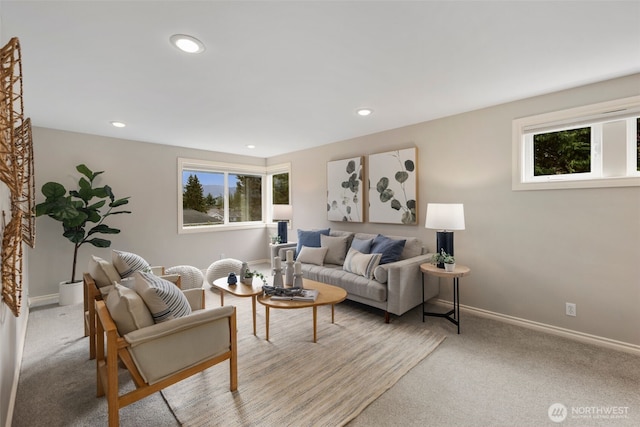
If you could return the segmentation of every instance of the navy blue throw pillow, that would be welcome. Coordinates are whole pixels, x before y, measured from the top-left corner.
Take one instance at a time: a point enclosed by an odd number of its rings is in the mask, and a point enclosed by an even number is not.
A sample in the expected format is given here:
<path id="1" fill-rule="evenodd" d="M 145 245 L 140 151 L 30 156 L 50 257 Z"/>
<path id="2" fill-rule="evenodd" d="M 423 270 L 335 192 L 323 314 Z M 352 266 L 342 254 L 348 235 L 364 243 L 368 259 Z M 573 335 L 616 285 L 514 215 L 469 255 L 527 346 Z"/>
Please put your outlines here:
<path id="1" fill-rule="evenodd" d="M 321 247 L 321 240 L 320 235 L 323 234 L 328 236 L 330 232 L 329 228 L 325 229 L 308 231 L 302 230 L 297 230 L 298 239 L 296 251 L 296 259 L 303 246 L 314 247 Z"/>
<path id="2" fill-rule="evenodd" d="M 382 253 L 380 264 L 390 263 L 398 260 L 404 248 L 406 240 L 397 240 L 391 239 L 380 234 L 378 234 L 374 239 L 371 248 L 371 253 Z"/>

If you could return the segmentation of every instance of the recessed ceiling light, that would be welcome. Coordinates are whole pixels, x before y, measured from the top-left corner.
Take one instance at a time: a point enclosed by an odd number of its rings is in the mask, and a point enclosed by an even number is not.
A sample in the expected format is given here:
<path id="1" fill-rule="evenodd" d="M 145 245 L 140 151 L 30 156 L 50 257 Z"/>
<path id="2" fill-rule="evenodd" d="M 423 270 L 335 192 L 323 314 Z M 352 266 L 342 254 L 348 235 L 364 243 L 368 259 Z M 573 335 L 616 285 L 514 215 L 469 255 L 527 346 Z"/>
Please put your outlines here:
<path id="1" fill-rule="evenodd" d="M 171 43 L 179 49 L 184 52 L 189 53 L 200 53 L 204 51 L 205 47 L 203 43 L 199 40 L 192 36 L 181 34 L 175 34 L 170 37 Z"/>
<path id="2" fill-rule="evenodd" d="M 111 121 L 112 126 L 119 128 L 123 128 L 127 125 L 125 123 L 117 121 Z"/>
<path id="3" fill-rule="evenodd" d="M 250 145 L 246 145 L 246 148 L 250 149 L 254 149 L 256 146 L 252 144 L 248 144 Z"/>
<path id="4" fill-rule="evenodd" d="M 361 116 L 367 116 L 373 113 L 373 109 L 363 108 L 357 110 L 357 114 Z"/>

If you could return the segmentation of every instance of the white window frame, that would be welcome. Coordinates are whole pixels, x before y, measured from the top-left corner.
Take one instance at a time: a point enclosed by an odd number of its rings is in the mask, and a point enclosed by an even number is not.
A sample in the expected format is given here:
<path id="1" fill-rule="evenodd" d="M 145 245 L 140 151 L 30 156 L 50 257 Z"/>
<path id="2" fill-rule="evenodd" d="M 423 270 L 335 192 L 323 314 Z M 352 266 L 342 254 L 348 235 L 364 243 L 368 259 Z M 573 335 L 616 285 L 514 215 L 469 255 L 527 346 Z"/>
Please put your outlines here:
<path id="1" fill-rule="evenodd" d="M 640 174 L 637 170 L 636 141 L 636 121 L 632 118 L 640 116 L 640 95 L 627 98 L 533 116 L 514 120 L 512 126 L 512 187 L 513 191 L 574 188 L 590 188 L 640 186 Z M 565 130 L 591 126 L 591 172 L 585 173 L 538 176 L 533 176 L 533 133 L 538 133 Z M 626 120 L 627 139 L 626 144 L 626 174 L 618 176 L 603 176 L 602 141 L 602 124 L 619 120 Z"/>
<path id="2" fill-rule="evenodd" d="M 273 173 L 290 172 L 290 163 L 272 166 L 252 165 L 218 162 L 198 159 L 182 158 L 177 158 L 178 201 L 177 205 L 178 211 L 178 234 L 186 234 L 221 231 L 264 228 L 272 223 L 271 203 L 272 199 L 271 182 Z M 183 208 L 183 190 L 182 177 L 184 169 L 189 170 L 193 169 L 218 173 L 225 173 L 225 206 L 224 223 L 201 226 L 192 226 L 184 227 Z M 236 222 L 232 223 L 228 222 L 228 196 L 227 174 L 240 174 L 262 176 L 262 221 Z M 289 180 L 289 190 L 291 193 L 291 174 Z"/>

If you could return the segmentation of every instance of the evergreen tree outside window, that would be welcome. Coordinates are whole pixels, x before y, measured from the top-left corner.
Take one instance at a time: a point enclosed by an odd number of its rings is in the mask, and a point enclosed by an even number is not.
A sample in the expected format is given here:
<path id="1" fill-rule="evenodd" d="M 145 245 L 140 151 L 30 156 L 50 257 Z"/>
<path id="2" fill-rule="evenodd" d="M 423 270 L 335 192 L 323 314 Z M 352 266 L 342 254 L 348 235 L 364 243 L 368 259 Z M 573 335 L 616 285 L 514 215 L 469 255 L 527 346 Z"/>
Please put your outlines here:
<path id="1" fill-rule="evenodd" d="M 179 195 L 178 232 L 185 233 L 220 230 L 231 228 L 253 228 L 266 227 L 270 219 L 270 209 L 273 200 L 283 203 L 289 203 L 289 188 L 290 164 L 281 164 L 270 166 L 231 164 L 193 159 L 178 158 Z"/>
<path id="2" fill-rule="evenodd" d="M 289 199 L 289 172 L 285 173 L 277 173 L 272 176 L 273 180 L 272 195 L 273 193 L 273 204 L 290 204 Z"/>
<path id="3" fill-rule="evenodd" d="M 539 134 L 533 135 L 534 164 L 534 176 L 570 174 L 577 173 L 587 173 L 591 171 L 591 127 L 585 127 L 581 128 Z"/>
<path id="4" fill-rule="evenodd" d="M 512 189 L 516 191 L 583 188 L 618 187 L 640 186 L 640 95 L 626 98 L 515 119 L 512 123 Z"/>

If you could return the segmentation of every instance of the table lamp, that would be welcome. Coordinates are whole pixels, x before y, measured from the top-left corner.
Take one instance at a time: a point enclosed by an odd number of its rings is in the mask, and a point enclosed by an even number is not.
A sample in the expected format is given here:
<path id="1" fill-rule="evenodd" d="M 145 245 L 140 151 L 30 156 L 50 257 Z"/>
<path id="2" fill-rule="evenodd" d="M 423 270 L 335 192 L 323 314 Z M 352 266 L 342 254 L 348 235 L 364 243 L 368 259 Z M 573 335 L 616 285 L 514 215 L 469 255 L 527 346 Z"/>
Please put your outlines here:
<path id="1" fill-rule="evenodd" d="M 443 250 L 450 255 L 454 255 L 454 234 L 452 230 L 465 230 L 464 209 L 463 204 L 451 204 L 429 203 L 427 208 L 425 228 L 440 230 L 436 232 L 437 246 L 437 254 Z M 438 268 L 444 268 L 443 264 L 438 264 Z"/>
<path id="2" fill-rule="evenodd" d="M 292 218 L 292 205 L 274 204 L 272 212 L 273 220 L 278 220 L 278 236 L 281 243 L 287 243 L 287 233 L 288 223 Z"/>

